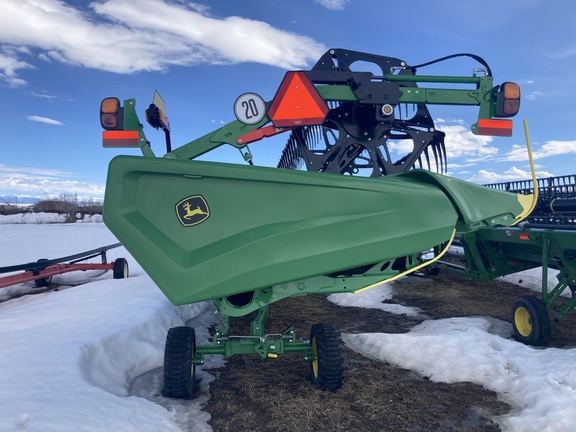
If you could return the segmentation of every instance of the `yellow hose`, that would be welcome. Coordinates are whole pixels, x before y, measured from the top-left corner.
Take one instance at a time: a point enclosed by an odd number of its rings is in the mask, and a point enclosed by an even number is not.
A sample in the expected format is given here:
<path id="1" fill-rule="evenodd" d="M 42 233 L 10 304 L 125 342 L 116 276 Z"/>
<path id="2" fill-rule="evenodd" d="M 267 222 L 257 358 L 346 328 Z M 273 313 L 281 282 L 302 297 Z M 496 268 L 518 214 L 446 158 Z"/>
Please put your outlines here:
<path id="1" fill-rule="evenodd" d="M 535 169 L 531 146 L 527 123 L 525 118 L 523 122 L 526 140 L 526 143 L 530 166 L 533 184 L 533 194 L 527 195 L 522 195 L 518 194 L 517 198 L 519 202 L 522 206 L 524 210 L 516 217 L 516 221 L 512 225 L 512 226 L 517 224 L 523 220 L 533 211 L 536 206 L 538 199 L 538 186 Z"/>
<path id="2" fill-rule="evenodd" d="M 392 277 L 388 279 L 383 280 L 374 284 L 367 286 L 356 291 L 354 291 L 354 294 L 357 294 L 375 287 L 379 285 L 393 281 L 399 278 L 414 272 L 429 265 L 433 263 L 439 259 L 447 252 L 449 248 L 452 243 L 456 233 L 456 229 L 455 228 L 445 248 L 441 252 L 441 253 L 432 259 L 424 262 L 413 268 Z"/>

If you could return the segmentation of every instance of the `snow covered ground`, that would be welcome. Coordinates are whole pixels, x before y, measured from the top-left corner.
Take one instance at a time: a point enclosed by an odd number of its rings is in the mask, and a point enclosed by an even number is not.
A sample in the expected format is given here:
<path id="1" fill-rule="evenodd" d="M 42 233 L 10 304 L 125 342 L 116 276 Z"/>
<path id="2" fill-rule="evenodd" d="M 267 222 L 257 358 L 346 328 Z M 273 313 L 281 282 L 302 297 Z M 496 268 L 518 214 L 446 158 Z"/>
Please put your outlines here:
<path id="1" fill-rule="evenodd" d="M 207 400 L 209 382 L 214 378 L 200 369 L 202 384 L 200 397 L 192 401 L 174 401 L 161 397 L 160 368 L 162 364 L 164 339 L 168 329 L 194 318 L 200 339 L 208 337 L 205 330 L 214 320 L 214 309 L 207 303 L 178 307 L 173 307 L 123 248 L 109 250 L 108 259 L 127 258 L 130 266 L 130 279 L 114 280 L 109 272 L 78 272 L 53 277 L 55 282 L 70 283 L 87 282 L 72 289 L 18 298 L 0 304 L 0 431 L 207 431 L 209 415 L 200 409 Z M 474 382 L 494 391 L 513 406 L 513 412 L 496 419 L 504 431 L 571 431 L 576 420 L 576 373 L 572 370 L 576 359 L 576 349 L 535 349 L 510 340 L 511 325 L 485 316 L 425 321 L 406 334 L 373 334 L 343 335 L 348 346 L 371 357 L 413 370 L 436 381 L 451 382 Z M 0 223 L 0 267 L 68 255 L 118 242 L 102 223 L 42 224 Z M 393 297 L 393 286 L 381 286 L 358 295 L 340 294 L 330 296 L 337 304 L 380 308 L 396 313 L 418 314 L 418 310 L 381 303 Z M 512 277 L 512 282 L 522 279 L 522 286 L 540 289 L 537 271 Z M 137 391 L 130 387 L 137 376 L 149 376 Z"/>

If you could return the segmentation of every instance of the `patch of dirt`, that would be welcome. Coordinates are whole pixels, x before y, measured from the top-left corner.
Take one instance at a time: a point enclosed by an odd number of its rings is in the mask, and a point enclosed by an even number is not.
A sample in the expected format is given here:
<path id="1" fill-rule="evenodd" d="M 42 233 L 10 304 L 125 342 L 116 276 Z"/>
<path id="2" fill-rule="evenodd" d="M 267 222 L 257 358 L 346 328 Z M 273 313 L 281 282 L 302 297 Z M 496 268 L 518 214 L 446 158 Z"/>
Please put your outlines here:
<path id="1" fill-rule="evenodd" d="M 432 382 L 410 371 L 369 359 L 346 348 L 346 378 L 343 388 L 336 392 L 319 391 L 312 385 L 310 366 L 300 354 L 286 354 L 276 359 L 263 360 L 256 356 L 238 356 L 229 360 L 226 367 L 210 371 L 217 374 L 217 379 L 211 385 L 211 397 L 205 410 L 213 416 L 210 423 L 215 431 L 320 431 L 351 430 L 374 431 L 497 431 L 501 429 L 491 419 L 509 412 L 510 406 L 499 400 L 495 393 L 470 383 L 445 384 Z M 526 290 L 507 283 L 496 281 L 482 282 L 469 280 L 461 276 L 446 272 L 436 277 L 420 279 L 411 278 L 408 283 L 396 283 L 393 302 L 421 308 L 425 315 L 417 318 L 396 315 L 376 310 L 337 306 L 321 295 L 286 299 L 271 305 L 267 325 L 267 332 L 278 332 L 289 324 L 294 324 L 298 337 L 307 339 L 312 325 L 318 322 L 331 322 L 337 324 L 343 333 L 379 332 L 404 333 L 425 318 L 437 319 L 460 316 L 489 316 L 510 322 L 510 308 L 516 297 L 527 294 Z M 573 316 L 568 316 L 559 324 L 553 325 L 552 347 L 576 346 L 576 322 Z M 248 334 L 250 323 L 256 313 L 232 320 L 231 334 Z"/>
<path id="2" fill-rule="evenodd" d="M 496 280 L 488 281 L 470 280 L 459 274 L 444 272 L 437 277 L 432 278 L 432 284 L 428 283 L 423 278 L 422 283 L 415 282 L 395 284 L 394 303 L 421 308 L 426 314 L 435 319 L 471 316 L 489 316 L 506 321 L 511 322 L 511 306 L 517 297 L 525 295 L 533 295 L 539 297 L 539 293 L 531 292 L 510 283 Z M 552 338 L 548 346 L 558 348 L 576 346 L 576 315 L 570 313 L 559 323 L 552 321 Z M 567 299 L 560 297 L 555 304 L 562 305 L 566 303 Z M 554 318 L 554 312 L 550 315 Z"/>

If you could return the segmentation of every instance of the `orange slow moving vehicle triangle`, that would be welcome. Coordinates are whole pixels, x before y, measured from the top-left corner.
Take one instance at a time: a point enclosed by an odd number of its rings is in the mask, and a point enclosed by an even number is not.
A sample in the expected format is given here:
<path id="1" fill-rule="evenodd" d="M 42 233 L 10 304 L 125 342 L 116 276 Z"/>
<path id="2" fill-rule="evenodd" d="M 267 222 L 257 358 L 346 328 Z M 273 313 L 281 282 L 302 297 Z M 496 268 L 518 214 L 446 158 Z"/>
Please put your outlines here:
<path id="1" fill-rule="evenodd" d="M 276 127 L 287 127 L 322 124 L 329 110 L 329 108 L 305 73 L 306 72 L 288 72 L 285 76 L 268 112 L 268 116 Z"/>

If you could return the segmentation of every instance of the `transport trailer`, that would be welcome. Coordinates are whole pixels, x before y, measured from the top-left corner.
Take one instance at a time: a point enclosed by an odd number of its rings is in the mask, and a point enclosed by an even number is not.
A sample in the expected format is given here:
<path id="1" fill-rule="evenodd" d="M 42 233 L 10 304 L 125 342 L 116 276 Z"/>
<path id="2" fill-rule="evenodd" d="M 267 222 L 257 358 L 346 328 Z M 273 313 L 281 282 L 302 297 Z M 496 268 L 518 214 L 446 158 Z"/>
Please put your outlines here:
<path id="1" fill-rule="evenodd" d="M 44 287 L 50 284 L 53 276 L 75 271 L 100 270 L 112 270 L 114 279 L 128 278 L 129 270 L 127 260 L 123 258 L 119 258 L 111 262 L 107 262 L 106 252 L 111 249 L 121 246 L 121 242 L 110 245 L 68 256 L 52 259 L 39 259 L 38 261 L 24 264 L 0 267 L 0 274 L 19 272 L 19 273 L 0 277 L 0 288 L 4 288 L 10 286 L 27 282 L 34 281 L 36 287 Z M 81 263 L 83 261 L 97 257 L 101 257 L 101 263 Z"/>

